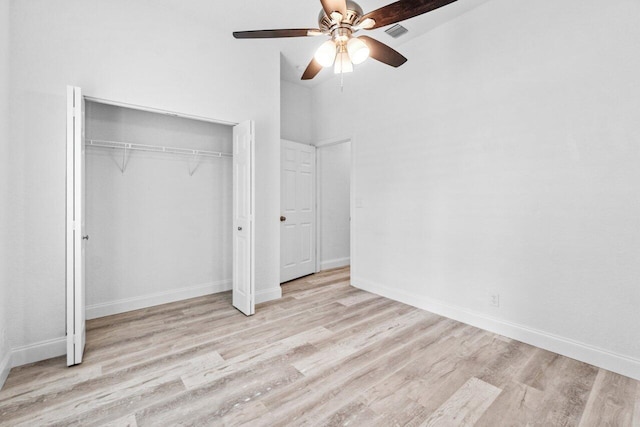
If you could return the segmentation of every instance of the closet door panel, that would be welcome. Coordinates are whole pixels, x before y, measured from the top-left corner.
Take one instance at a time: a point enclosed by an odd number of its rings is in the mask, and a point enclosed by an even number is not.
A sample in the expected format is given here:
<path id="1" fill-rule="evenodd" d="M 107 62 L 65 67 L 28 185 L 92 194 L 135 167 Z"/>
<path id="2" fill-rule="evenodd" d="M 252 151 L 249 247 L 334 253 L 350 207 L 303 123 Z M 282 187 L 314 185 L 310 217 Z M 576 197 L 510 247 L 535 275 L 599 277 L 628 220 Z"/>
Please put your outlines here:
<path id="1" fill-rule="evenodd" d="M 234 127 L 233 136 L 233 220 L 234 225 L 233 250 L 233 306 L 246 315 L 253 315 L 255 311 L 254 266 L 254 231 L 253 227 L 254 211 L 254 198 L 253 194 L 254 180 L 253 164 L 254 152 L 253 122 L 244 122 Z"/>

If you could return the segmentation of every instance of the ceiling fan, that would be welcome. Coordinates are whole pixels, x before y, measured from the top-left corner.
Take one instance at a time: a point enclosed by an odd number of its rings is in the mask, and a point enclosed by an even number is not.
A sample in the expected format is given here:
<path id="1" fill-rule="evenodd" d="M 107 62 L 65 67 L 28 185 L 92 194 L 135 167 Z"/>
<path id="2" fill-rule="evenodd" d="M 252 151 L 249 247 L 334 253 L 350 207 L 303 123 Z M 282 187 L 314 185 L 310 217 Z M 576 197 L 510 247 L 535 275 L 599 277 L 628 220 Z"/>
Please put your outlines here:
<path id="1" fill-rule="evenodd" d="M 368 36 L 355 37 L 354 34 L 360 30 L 371 30 L 389 25 L 426 13 L 452 3 L 457 0 L 400 0 L 366 14 L 356 2 L 349 0 L 320 0 L 322 7 L 319 17 L 319 28 L 284 29 L 245 31 L 234 32 L 233 36 L 238 39 L 252 39 L 320 36 L 324 35 L 331 36 L 318 49 L 302 76 L 302 80 L 311 80 L 325 67 L 333 66 L 336 74 L 352 72 L 354 64 L 360 64 L 369 57 L 394 67 L 399 67 L 407 61 L 405 57 L 390 47 Z"/>

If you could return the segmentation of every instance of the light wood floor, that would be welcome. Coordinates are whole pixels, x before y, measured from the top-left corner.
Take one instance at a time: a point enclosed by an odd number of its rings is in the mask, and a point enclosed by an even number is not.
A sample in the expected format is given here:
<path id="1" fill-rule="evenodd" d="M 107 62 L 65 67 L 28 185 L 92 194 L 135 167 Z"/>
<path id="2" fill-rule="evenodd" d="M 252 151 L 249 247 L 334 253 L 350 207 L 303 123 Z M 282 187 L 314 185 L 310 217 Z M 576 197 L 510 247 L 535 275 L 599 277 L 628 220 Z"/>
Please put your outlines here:
<path id="1" fill-rule="evenodd" d="M 315 425 L 384 426 L 395 425 L 558 426 L 562 425 L 623 426 L 640 425 L 640 387 L 637 381 L 349 287 L 349 269 L 339 269 L 308 277 L 283 285 L 283 299 L 258 306 L 256 315 L 248 319 L 231 307 L 229 292 L 89 321 L 84 364 L 66 369 L 64 357 L 13 369 L 0 396 L 0 424 L 5 425 L 183 425 Z"/>

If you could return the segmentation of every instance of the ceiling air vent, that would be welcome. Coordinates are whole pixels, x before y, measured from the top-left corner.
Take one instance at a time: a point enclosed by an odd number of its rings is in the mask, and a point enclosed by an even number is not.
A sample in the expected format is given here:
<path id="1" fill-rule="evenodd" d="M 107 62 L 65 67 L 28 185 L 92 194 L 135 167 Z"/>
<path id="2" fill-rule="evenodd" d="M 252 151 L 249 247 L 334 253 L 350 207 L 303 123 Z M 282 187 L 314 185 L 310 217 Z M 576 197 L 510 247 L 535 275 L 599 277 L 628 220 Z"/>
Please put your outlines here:
<path id="1" fill-rule="evenodd" d="M 398 38 L 403 35 L 407 33 L 408 31 L 406 28 L 399 24 L 396 24 L 384 31 L 389 35 L 394 38 Z"/>

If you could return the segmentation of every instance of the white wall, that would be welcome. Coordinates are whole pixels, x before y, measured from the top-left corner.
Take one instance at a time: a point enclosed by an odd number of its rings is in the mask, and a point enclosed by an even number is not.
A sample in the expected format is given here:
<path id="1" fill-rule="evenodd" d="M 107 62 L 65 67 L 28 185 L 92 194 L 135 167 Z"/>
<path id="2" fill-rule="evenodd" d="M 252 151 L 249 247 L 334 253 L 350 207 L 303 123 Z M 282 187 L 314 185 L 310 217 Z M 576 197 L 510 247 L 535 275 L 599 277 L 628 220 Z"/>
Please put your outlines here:
<path id="1" fill-rule="evenodd" d="M 410 60 L 398 70 L 368 61 L 346 80 L 344 95 L 335 82 L 323 83 L 313 90 L 317 140 L 341 136 L 350 131 L 354 136 L 355 198 L 362 201 L 353 218 L 352 281 L 359 286 L 629 375 L 640 379 L 640 287 L 640 167 L 640 56 L 636 55 L 640 40 L 640 3 L 628 0 L 598 1 L 594 0 L 538 1 L 494 0 L 404 45 L 400 49 Z M 500 294 L 500 308 L 489 306 L 489 294 Z M 345 113 L 350 120 L 336 121 Z"/>
<path id="2" fill-rule="evenodd" d="M 8 270 L 11 263 L 10 257 L 11 247 L 9 238 L 10 190 L 10 171 L 11 167 L 10 156 L 9 119 L 9 55 L 10 43 L 9 39 L 10 17 L 10 5 L 9 0 L 0 0 L 0 389 L 4 383 L 10 367 L 10 345 L 8 339 L 8 319 L 7 314 L 10 283 Z"/>
<path id="3" fill-rule="evenodd" d="M 92 318 L 231 289 L 232 266 L 232 159 L 228 157 L 193 159 L 189 157 L 136 151 L 130 152 L 124 174 L 121 170 L 123 151 L 88 146 L 86 153 L 87 201 L 86 215 L 87 251 L 86 278 L 87 300 L 87 317 Z M 86 109 L 86 138 L 232 153 L 232 127 L 89 102 Z M 190 169 L 198 167 L 191 176 Z"/>
<path id="4" fill-rule="evenodd" d="M 183 18 L 175 10 L 159 7 L 152 1 L 97 0 L 89 2 L 78 0 L 13 1 L 11 76 L 11 138 L 18 150 L 11 158 L 19 171 L 14 184 L 20 195 L 15 204 L 17 236 L 10 241 L 18 267 L 10 279 L 14 283 L 10 311 L 14 364 L 63 353 L 65 324 L 64 280 L 65 162 L 65 85 L 78 85 L 91 96 L 235 122 L 249 118 L 256 121 L 256 280 L 257 300 L 279 296 L 279 239 L 279 159 L 280 119 L 279 54 L 275 49 L 254 43 L 235 43 L 230 33 Z M 256 63 L 261 65 L 261 73 L 254 73 Z"/>
<path id="5" fill-rule="evenodd" d="M 308 144 L 312 144 L 312 121 L 311 98 L 311 89 L 301 85 L 282 80 L 281 83 L 281 135 L 283 139 Z"/>
<path id="6" fill-rule="evenodd" d="M 318 174 L 319 229 L 320 245 L 320 269 L 324 270 L 349 265 L 350 261 L 350 201 L 351 145 L 350 141 L 337 144 L 318 147 L 317 152 Z"/>

